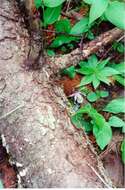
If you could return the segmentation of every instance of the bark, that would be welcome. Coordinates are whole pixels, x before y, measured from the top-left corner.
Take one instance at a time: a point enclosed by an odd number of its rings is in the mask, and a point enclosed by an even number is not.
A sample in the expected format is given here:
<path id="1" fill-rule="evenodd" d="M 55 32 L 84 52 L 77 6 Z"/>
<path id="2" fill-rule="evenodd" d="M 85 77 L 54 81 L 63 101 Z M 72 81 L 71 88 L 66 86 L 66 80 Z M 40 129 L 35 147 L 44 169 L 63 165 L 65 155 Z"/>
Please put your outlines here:
<path id="1" fill-rule="evenodd" d="M 14 5 L 12 6 L 13 1 L 1 0 L 0 10 L 7 13 L 6 17 L 11 18 L 10 21 L 4 17 L 0 16 L 0 76 L 0 132 L 2 136 L 4 144 L 11 155 L 11 162 L 15 163 L 19 172 L 18 177 L 21 178 L 21 184 L 25 187 L 39 188 L 48 187 L 112 187 L 113 185 L 110 179 L 105 172 L 102 163 L 84 135 L 82 131 L 76 130 L 70 121 L 67 111 L 67 100 L 63 92 L 63 90 L 55 85 L 53 80 L 49 78 L 51 71 L 47 64 L 39 71 L 35 71 L 27 72 L 19 66 L 25 61 L 27 53 L 29 49 L 29 43 L 27 31 L 21 26 L 19 21 L 11 21 L 17 17 L 15 11 L 16 9 Z"/>

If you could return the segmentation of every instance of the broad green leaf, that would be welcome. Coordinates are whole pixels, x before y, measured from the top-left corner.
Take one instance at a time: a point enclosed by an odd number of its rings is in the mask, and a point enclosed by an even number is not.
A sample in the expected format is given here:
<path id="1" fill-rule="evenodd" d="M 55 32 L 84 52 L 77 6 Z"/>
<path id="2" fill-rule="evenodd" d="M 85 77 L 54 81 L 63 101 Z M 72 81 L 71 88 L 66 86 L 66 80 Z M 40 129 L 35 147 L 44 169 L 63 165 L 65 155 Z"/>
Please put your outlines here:
<path id="1" fill-rule="evenodd" d="M 77 114 L 82 114 L 86 113 L 89 114 L 90 113 L 92 108 L 91 104 L 87 103 L 89 104 L 87 104 L 83 107 L 79 109 L 76 113 Z"/>
<path id="2" fill-rule="evenodd" d="M 109 62 L 109 58 L 107 58 L 107 59 L 100 62 L 99 60 L 98 65 L 98 70 L 102 70 L 108 63 Z"/>
<path id="3" fill-rule="evenodd" d="M 100 71 L 100 75 L 106 76 L 110 76 L 114 75 L 119 74 L 119 71 L 116 70 L 110 67 L 106 67 L 101 70 L 103 71 Z"/>
<path id="4" fill-rule="evenodd" d="M 56 48 L 64 44 L 71 43 L 69 42 L 77 40 L 77 38 L 72 36 L 69 36 L 61 35 L 55 38 L 55 39 L 50 46 L 50 47 L 55 48 Z"/>
<path id="5" fill-rule="evenodd" d="M 125 113 L 125 99 L 123 98 L 117 98 L 119 99 L 115 99 L 108 103 L 108 105 L 102 110 L 104 111 L 114 113 Z"/>
<path id="6" fill-rule="evenodd" d="M 91 92 L 87 95 L 87 99 L 91 102 L 94 102 L 99 98 L 97 94 L 95 92 Z"/>
<path id="7" fill-rule="evenodd" d="M 89 75 L 84 77 L 83 78 L 81 81 L 79 86 L 87 85 L 88 84 L 92 82 L 93 80 L 93 75 Z"/>
<path id="8" fill-rule="evenodd" d="M 125 75 L 125 62 L 122 62 L 118 64 L 111 64 L 111 67 L 115 69 L 121 74 L 123 74 L 124 73 Z"/>
<path id="9" fill-rule="evenodd" d="M 40 6 L 41 8 L 42 2 L 42 0 L 34 0 L 35 7 L 38 9 Z"/>
<path id="10" fill-rule="evenodd" d="M 81 34 L 87 31 L 88 29 L 88 18 L 86 17 L 82 19 L 73 26 L 70 32 L 70 34 L 75 35 Z"/>
<path id="11" fill-rule="evenodd" d="M 92 124 L 89 122 L 85 121 L 82 115 L 83 114 L 76 114 L 70 118 L 72 119 L 71 120 L 74 125 L 78 128 L 80 129 L 80 128 L 85 130 L 85 132 L 89 132 L 92 131 Z"/>
<path id="12" fill-rule="evenodd" d="M 66 1 L 64 0 L 42 0 L 45 6 L 48 7 L 52 7 L 50 8 L 56 7 L 60 5 L 64 2 Z"/>
<path id="13" fill-rule="evenodd" d="M 76 74 L 75 67 L 73 66 L 70 67 L 63 70 L 63 74 L 68 75 L 72 80 L 74 78 Z"/>
<path id="14" fill-rule="evenodd" d="M 64 20 L 57 21 L 55 24 L 55 28 L 57 32 L 64 32 L 69 33 L 71 29 L 70 20 L 68 19 L 62 19 Z"/>
<path id="15" fill-rule="evenodd" d="M 52 24 L 59 18 L 61 10 L 61 6 L 57 6 L 59 7 L 50 8 L 46 8 L 46 10 L 44 12 L 44 25 Z"/>
<path id="16" fill-rule="evenodd" d="M 99 126 L 95 124 L 93 128 L 93 132 L 96 138 L 96 141 L 99 146 L 101 149 L 102 150 L 109 144 L 112 138 L 112 132 L 111 128 L 107 122 L 104 122 L 102 126 L 101 125 Z"/>
<path id="17" fill-rule="evenodd" d="M 110 126 L 115 127 L 123 127 L 125 124 L 125 122 L 123 120 L 116 116 L 111 116 L 113 117 L 110 117 L 108 122 Z"/>
<path id="18" fill-rule="evenodd" d="M 92 68 L 95 67 L 97 67 L 98 63 L 98 59 L 97 59 L 96 55 L 93 55 L 89 57 L 88 60 L 88 66 Z"/>
<path id="19" fill-rule="evenodd" d="M 110 80 L 105 76 L 104 77 L 101 73 L 97 73 L 96 75 L 97 79 L 107 84 L 108 86 L 110 84 Z"/>
<path id="20" fill-rule="evenodd" d="M 100 90 L 102 91 L 99 92 L 100 96 L 100 97 L 104 98 L 108 96 L 109 96 L 109 92 L 107 91 Z"/>
<path id="21" fill-rule="evenodd" d="M 94 1 L 93 2 L 90 9 L 89 18 L 89 24 L 90 24 L 102 15 L 108 6 L 109 0 L 99 0 L 97 1 L 98 0 Z"/>
<path id="22" fill-rule="evenodd" d="M 124 29 L 125 29 L 125 3 L 123 2 L 113 1 L 115 2 L 111 2 L 105 12 L 105 15 L 108 20 L 113 24 L 119 28 Z"/>
<path id="23" fill-rule="evenodd" d="M 84 75 L 88 75 L 93 74 L 93 68 L 91 68 L 87 66 L 83 67 L 79 68 L 81 69 L 76 69 L 76 72 Z"/>
<path id="24" fill-rule="evenodd" d="M 87 62 L 85 61 L 80 61 L 79 64 L 80 67 L 86 67 L 87 66 Z"/>
<path id="25" fill-rule="evenodd" d="M 94 76 L 93 79 L 92 83 L 95 90 L 100 84 L 100 81 L 95 77 L 97 76 Z"/>
<path id="26" fill-rule="evenodd" d="M 125 165 L 125 141 L 124 139 L 121 145 L 121 155 L 122 153 L 121 157 L 122 155 L 122 160 Z"/>
<path id="27" fill-rule="evenodd" d="M 125 87 L 125 78 L 119 75 L 115 75 L 113 78 L 120 84 Z"/>

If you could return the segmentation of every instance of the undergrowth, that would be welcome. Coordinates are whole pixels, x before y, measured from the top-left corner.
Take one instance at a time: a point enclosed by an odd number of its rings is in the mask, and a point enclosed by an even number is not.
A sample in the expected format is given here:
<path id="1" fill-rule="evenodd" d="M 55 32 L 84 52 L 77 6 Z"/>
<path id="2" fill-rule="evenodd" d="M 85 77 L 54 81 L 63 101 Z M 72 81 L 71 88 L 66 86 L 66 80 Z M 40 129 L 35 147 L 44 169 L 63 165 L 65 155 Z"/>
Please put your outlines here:
<path id="1" fill-rule="evenodd" d="M 74 113 L 71 117 L 72 123 L 78 128 L 85 130 L 88 134 L 92 133 L 93 134 L 100 149 L 104 150 L 111 141 L 114 130 L 119 130 L 124 136 L 125 130 L 124 114 L 125 112 L 125 103 L 123 95 L 116 93 L 115 97 L 111 96 L 109 91 L 109 87 L 119 87 L 122 92 L 125 85 L 125 71 L 123 58 L 124 50 L 123 42 L 119 41 L 113 42 L 109 49 L 110 54 L 107 53 L 106 60 L 102 56 L 92 55 L 86 60 L 80 61 L 76 67 L 72 66 L 63 70 L 61 74 L 69 76 L 72 80 L 76 75 L 80 75 L 81 81 L 77 87 L 75 93 L 69 96 L 73 106 L 75 105 Z M 45 46 L 48 56 L 54 56 L 57 54 L 63 54 L 68 53 L 77 47 L 82 48 L 86 42 L 94 39 L 99 33 L 114 27 L 115 26 L 121 29 L 125 29 L 125 13 L 124 9 L 125 5 L 124 1 L 104 0 L 73 0 L 34 0 L 36 9 L 35 13 L 37 16 L 39 11 L 40 15 L 40 24 L 46 37 L 46 42 Z M 125 165 L 125 140 L 122 141 L 120 149 L 122 161 Z M 109 54 L 121 55 L 122 59 L 118 61 Z M 98 103 L 104 101 L 103 105 L 97 106 Z M 108 117 L 104 116 L 108 113 Z"/>

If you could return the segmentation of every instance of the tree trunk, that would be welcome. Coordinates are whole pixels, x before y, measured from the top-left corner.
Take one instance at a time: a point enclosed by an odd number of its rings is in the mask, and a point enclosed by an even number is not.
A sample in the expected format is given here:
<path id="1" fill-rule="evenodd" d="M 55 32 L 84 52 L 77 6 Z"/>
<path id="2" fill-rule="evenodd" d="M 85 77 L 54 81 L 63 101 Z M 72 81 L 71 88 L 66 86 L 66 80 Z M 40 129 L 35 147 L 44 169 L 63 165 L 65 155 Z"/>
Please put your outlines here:
<path id="1" fill-rule="evenodd" d="M 0 133 L 2 134 L 3 140 L 5 140 L 4 144 L 11 155 L 11 159 L 16 165 L 19 173 L 17 177 L 21 177 L 21 184 L 25 187 L 39 188 L 48 187 L 112 187 L 111 181 L 107 179 L 103 166 L 99 166 L 101 162 L 95 154 L 90 148 L 86 139 L 82 131 L 76 130 L 71 123 L 67 111 L 67 100 L 61 88 L 56 86 L 53 81 L 49 78 L 51 70 L 50 71 L 47 64 L 39 71 L 32 71 L 28 72 L 21 68 L 21 64 L 25 61 L 29 46 L 29 40 L 27 32 L 22 26 L 19 21 L 16 20 L 19 16 L 16 8 L 12 1 L 0 0 L 0 70 Z"/>

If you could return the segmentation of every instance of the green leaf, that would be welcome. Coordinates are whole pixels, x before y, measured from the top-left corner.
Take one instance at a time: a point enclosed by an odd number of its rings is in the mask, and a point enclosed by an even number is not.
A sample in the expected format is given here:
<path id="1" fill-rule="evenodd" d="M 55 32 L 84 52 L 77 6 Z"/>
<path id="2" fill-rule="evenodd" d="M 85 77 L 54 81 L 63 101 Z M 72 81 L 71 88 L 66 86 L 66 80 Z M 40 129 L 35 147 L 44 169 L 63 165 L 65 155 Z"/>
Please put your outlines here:
<path id="1" fill-rule="evenodd" d="M 75 67 L 73 66 L 70 67 L 63 70 L 63 74 L 68 75 L 72 80 L 74 78 L 76 74 L 75 69 Z"/>
<path id="2" fill-rule="evenodd" d="M 89 30 L 87 33 L 87 38 L 91 40 L 95 39 L 95 37 L 93 32 Z"/>
<path id="3" fill-rule="evenodd" d="M 102 70 L 108 63 L 109 62 L 109 58 L 107 58 L 107 59 L 100 62 L 99 60 L 98 64 L 97 68 L 98 66 L 98 70 Z"/>
<path id="4" fill-rule="evenodd" d="M 49 24 L 52 24 L 59 18 L 61 10 L 61 6 L 57 6 L 59 7 L 51 8 L 46 8 L 46 10 L 44 12 L 44 24 L 45 26 Z"/>
<path id="5" fill-rule="evenodd" d="M 119 127 L 117 128 L 122 127 L 125 125 L 125 122 L 123 120 L 116 116 L 111 116 L 113 117 L 110 117 L 108 122 L 110 126 L 115 127 Z"/>
<path id="6" fill-rule="evenodd" d="M 95 90 L 100 84 L 100 81 L 95 77 L 97 76 L 94 76 L 93 79 L 92 83 Z"/>
<path id="7" fill-rule="evenodd" d="M 87 85 L 88 84 L 92 82 L 93 80 L 93 75 L 89 75 L 84 77 L 83 78 L 81 81 L 79 86 Z"/>
<path id="8" fill-rule="evenodd" d="M 82 114 L 76 114 L 72 116 L 71 119 L 72 123 L 78 128 L 80 129 L 84 129 L 86 131 L 84 132 L 88 132 L 87 133 L 92 131 L 92 127 L 91 123 L 84 120 Z"/>
<path id="9" fill-rule="evenodd" d="M 87 31 L 88 29 L 88 18 L 86 17 L 82 19 L 73 26 L 70 32 L 70 34 L 75 35 L 81 34 Z"/>
<path id="10" fill-rule="evenodd" d="M 115 75 L 113 78 L 120 84 L 125 87 L 125 78 L 123 78 L 123 77 L 119 75 Z"/>
<path id="11" fill-rule="evenodd" d="M 123 98 L 117 98 L 119 99 L 115 99 L 108 103 L 108 105 L 102 110 L 104 111 L 114 113 L 125 113 L 125 99 Z"/>
<path id="12" fill-rule="evenodd" d="M 122 62 L 118 64 L 111 64 L 111 67 L 115 69 L 121 74 L 125 74 L 125 62 Z"/>
<path id="13" fill-rule="evenodd" d="M 108 20 L 113 24 L 119 28 L 124 29 L 125 29 L 125 3 L 116 1 L 112 2 L 111 2 L 105 12 L 105 15 Z"/>
<path id="14" fill-rule="evenodd" d="M 105 76 L 104 77 L 101 73 L 97 73 L 99 74 L 96 74 L 97 79 L 107 84 L 108 86 L 110 84 L 110 80 Z"/>
<path id="15" fill-rule="evenodd" d="M 122 160 L 125 165 L 125 141 L 124 139 L 121 145 L 121 155 L 122 153 L 121 157 L 122 155 Z"/>
<path id="16" fill-rule="evenodd" d="M 64 32 L 69 33 L 71 29 L 71 27 L 70 20 L 68 19 L 64 19 L 59 21 L 58 20 L 55 24 L 55 27 L 57 32 Z"/>
<path id="17" fill-rule="evenodd" d="M 105 69 L 104 67 L 102 71 L 100 71 L 100 75 L 106 76 L 110 76 L 114 75 L 119 74 L 119 71 L 116 70 L 110 67 L 105 67 Z"/>
<path id="18" fill-rule="evenodd" d="M 42 0 L 34 0 L 35 7 L 38 9 L 40 6 L 41 8 L 42 2 Z"/>
<path id="19" fill-rule="evenodd" d="M 78 38 L 71 36 L 59 35 L 61 36 L 56 37 L 55 39 L 50 46 L 50 47 L 54 48 L 58 48 L 60 46 L 64 44 L 67 44 L 71 42 L 72 41 L 78 40 L 76 39 Z"/>
<path id="20" fill-rule="evenodd" d="M 94 102 L 99 98 L 97 94 L 95 92 L 91 92 L 87 95 L 87 99 L 91 102 Z"/>
<path id="21" fill-rule="evenodd" d="M 100 126 L 95 124 L 93 128 L 93 132 L 96 138 L 96 141 L 99 146 L 101 149 L 102 150 L 108 145 L 112 138 L 112 132 L 111 128 L 107 122 L 104 122 L 102 126 L 100 124 Z"/>
<path id="22" fill-rule="evenodd" d="M 50 7 L 51 8 L 56 7 L 60 5 L 64 2 L 66 1 L 64 0 L 42 0 L 44 4 L 46 7 Z"/>
<path id="23" fill-rule="evenodd" d="M 83 107 L 79 109 L 76 113 L 77 114 L 82 114 L 86 113 L 89 114 L 90 113 L 92 108 L 91 104 L 87 103 L 89 104 L 87 104 Z"/>
<path id="24" fill-rule="evenodd" d="M 53 50 L 47 49 L 47 52 L 48 56 L 55 56 L 55 52 Z"/>
<path id="25" fill-rule="evenodd" d="M 98 0 L 93 0 L 89 15 L 89 24 L 90 24 L 102 15 L 106 9 L 108 5 L 109 1 L 110 0 L 100 0 L 96 1 Z"/>
<path id="26" fill-rule="evenodd" d="M 93 55 L 89 57 L 88 60 L 88 66 L 92 68 L 95 67 L 97 67 L 98 63 L 98 59 L 97 59 L 96 55 Z"/>
<path id="27" fill-rule="evenodd" d="M 76 72 L 84 75 L 88 75 L 93 74 L 93 68 L 91 68 L 87 66 L 83 67 L 79 68 L 81 69 L 76 69 Z"/>
<path id="28" fill-rule="evenodd" d="M 102 91 L 99 92 L 100 96 L 100 97 L 104 98 L 109 96 L 109 92 L 107 91 L 100 90 Z"/>

